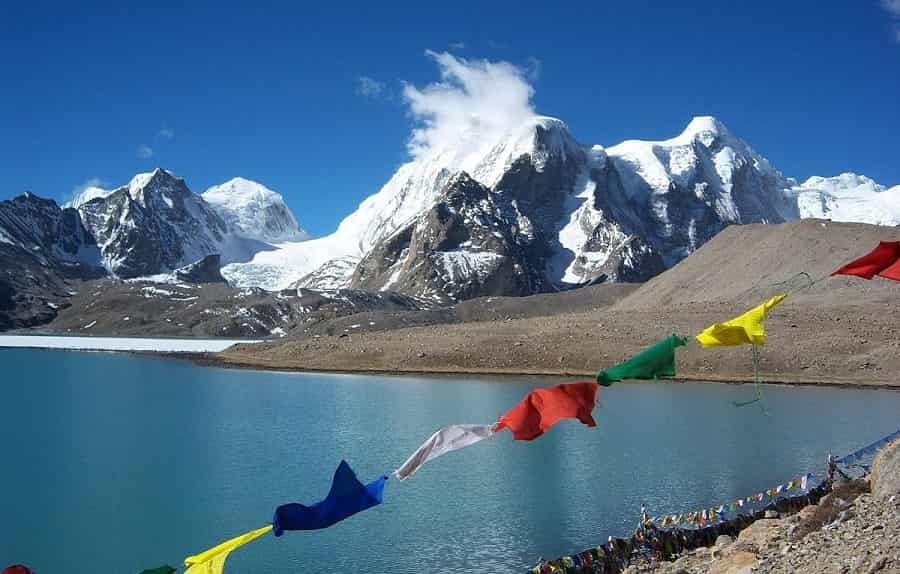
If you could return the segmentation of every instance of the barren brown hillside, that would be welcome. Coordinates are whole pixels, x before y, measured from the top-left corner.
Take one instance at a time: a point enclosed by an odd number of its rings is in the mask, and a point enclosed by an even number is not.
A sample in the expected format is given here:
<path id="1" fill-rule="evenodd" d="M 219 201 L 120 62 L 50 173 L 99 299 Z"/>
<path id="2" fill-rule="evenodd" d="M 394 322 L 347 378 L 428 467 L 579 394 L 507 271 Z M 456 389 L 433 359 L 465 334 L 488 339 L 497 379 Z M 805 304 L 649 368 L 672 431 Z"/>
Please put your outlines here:
<path id="1" fill-rule="evenodd" d="M 307 337 L 261 346 L 237 346 L 220 355 L 223 361 L 240 365 L 292 369 L 523 373 L 590 375 L 633 354 L 645 346 L 673 332 L 692 335 L 711 323 L 727 320 L 784 288 L 774 284 L 791 279 L 800 270 L 817 278 L 871 249 L 878 240 L 900 240 L 900 229 L 809 220 L 779 225 L 734 226 L 727 229 L 683 262 L 627 295 L 616 303 L 571 311 L 556 309 L 551 315 L 415 327 L 340 336 Z M 827 277 L 809 289 L 797 291 L 773 311 L 767 321 L 770 341 L 762 352 L 764 376 L 769 380 L 791 382 L 900 385 L 900 312 L 896 303 L 900 294 L 900 284 L 881 279 L 867 281 L 851 277 Z M 749 347 L 702 349 L 693 343 L 678 353 L 679 377 L 715 380 L 747 380 L 751 376 Z"/>

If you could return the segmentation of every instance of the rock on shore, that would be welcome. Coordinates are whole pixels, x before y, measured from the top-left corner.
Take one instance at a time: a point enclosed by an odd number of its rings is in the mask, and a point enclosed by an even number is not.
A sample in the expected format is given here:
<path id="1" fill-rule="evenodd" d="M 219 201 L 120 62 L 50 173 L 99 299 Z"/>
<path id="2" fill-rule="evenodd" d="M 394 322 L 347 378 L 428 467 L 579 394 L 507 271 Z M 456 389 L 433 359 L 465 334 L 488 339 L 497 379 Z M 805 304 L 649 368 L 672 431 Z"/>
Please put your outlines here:
<path id="1" fill-rule="evenodd" d="M 900 574 L 900 485 L 897 470 L 900 459 L 900 440 L 883 448 L 876 459 L 870 480 L 860 480 L 836 486 L 835 491 L 820 500 L 819 504 L 806 507 L 801 512 L 787 517 L 758 520 L 745 530 L 733 542 L 724 537 L 711 548 L 701 548 L 669 563 L 661 563 L 646 567 L 631 567 L 627 573 L 682 574 L 747 574 L 754 573 L 777 574 Z"/>

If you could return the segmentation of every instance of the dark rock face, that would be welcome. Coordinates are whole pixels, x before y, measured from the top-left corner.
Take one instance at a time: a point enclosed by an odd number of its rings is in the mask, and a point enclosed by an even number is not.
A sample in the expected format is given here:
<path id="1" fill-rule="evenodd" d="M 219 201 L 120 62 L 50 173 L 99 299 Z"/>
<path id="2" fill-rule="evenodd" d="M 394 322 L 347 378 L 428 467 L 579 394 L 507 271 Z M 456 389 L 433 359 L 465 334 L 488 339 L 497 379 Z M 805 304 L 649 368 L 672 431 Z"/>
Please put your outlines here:
<path id="1" fill-rule="evenodd" d="M 142 185 L 125 186 L 104 197 L 96 198 L 78 207 L 84 222 L 100 246 L 105 267 L 112 273 L 121 278 L 132 278 L 176 269 L 212 253 L 220 253 L 224 242 L 228 241 L 226 224 L 207 203 L 189 190 L 184 180 L 158 168 Z"/>
<path id="2" fill-rule="evenodd" d="M 220 282 L 225 283 L 226 281 L 221 274 L 221 259 L 219 254 L 213 254 L 205 257 L 200 260 L 188 265 L 175 270 L 174 274 L 177 279 L 190 283 L 213 283 Z"/>
<path id="3" fill-rule="evenodd" d="M 539 288 L 540 277 L 532 273 L 534 266 L 529 257 L 528 246 L 518 237 L 518 232 L 509 220 L 523 217 L 515 206 L 501 195 L 493 193 L 464 173 L 460 173 L 449 182 L 439 201 L 411 224 L 380 243 L 357 266 L 351 283 L 352 287 L 373 290 L 393 290 L 434 301 L 445 302 L 487 295 L 523 295 Z"/>
<path id="4" fill-rule="evenodd" d="M 63 274 L 76 277 L 96 277 L 105 273 L 100 264 L 100 253 L 92 236 L 84 227 L 77 211 L 69 208 L 62 209 L 52 200 L 40 198 L 30 193 L 24 193 L 10 200 L 0 201 L 0 243 L 16 247 L 34 257 L 40 265 L 59 267 Z"/>
<path id="5" fill-rule="evenodd" d="M 73 209 L 61 209 L 54 201 L 40 198 L 30 193 L 25 193 L 10 200 L 0 201 L 0 330 L 35 326 L 49 322 L 56 316 L 58 310 L 67 306 L 70 295 L 67 280 L 81 278 L 87 279 L 101 276 L 106 272 L 100 265 L 100 253 L 91 236 L 83 226 L 77 211 Z"/>
<path id="6" fill-rule="evenodd" d="M 42 325 L 54 319 L 59 310 L 69 306 L 70 293 L 67 280 L 62 271 L 44 262 L 37 256 L 15 246 L 0 242 L 0 331 Z"/>

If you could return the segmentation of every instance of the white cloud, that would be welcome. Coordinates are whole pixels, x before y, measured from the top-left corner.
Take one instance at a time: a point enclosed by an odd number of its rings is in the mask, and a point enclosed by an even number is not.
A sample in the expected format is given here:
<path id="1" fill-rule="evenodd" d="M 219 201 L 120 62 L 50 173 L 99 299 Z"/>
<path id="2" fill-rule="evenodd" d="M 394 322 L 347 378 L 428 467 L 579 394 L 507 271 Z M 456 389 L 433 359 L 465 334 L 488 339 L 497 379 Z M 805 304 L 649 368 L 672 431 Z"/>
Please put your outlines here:
<path id="1" fill-rule="evenodd" d="M 164 123 L 157 133 L 157 136 L 168 139 L 173 139 L 175 135 L 174 130 L 170 128 Z"/>
<path id="2" fill-rule="evenodd" d="M 451 49 L 458 50 L 462 50 L 466 47 L 465 43 L 460 41 L 461 42 L 454 42 L 449 45 Z"/>
<path id="3" fill-rule="evenodd" d="M 363 75 L 358 78 L 356 89 L 356 94 L 368 98 L 377 99 L 383 96 L 387 96 L 387 87 L 385 83 L 374 79 L 368 76 Z"/>
<path id="4" fill-rule="evenodd" d="M 154 156 L 154 152 L 152 148 L 144 144 L 141 145 L 136 148 L 136 157 L 140 159 L 148 159 Z"/>
<path id="5" fill-rule="evenodd" d="M 881 0 L 881 5 L 891 16 L 893 21 L 892 24 L 892 28 L 896 41 L 900 44 L 900 0 Z"/>
<path id="6" fill-rule="evenodd" d="M 900 18 L 900 0 L 881 0 L 882 7 L 895 17 Z"/>
<path id="7" fill-rule="evenodd" d="M 416 124 L 408 144 L 409 152 L 416 157 L 435 149 L 441 149 L 467 141 L 474 142 L 502 135 L 535 115 L 531 100 L 534 91 L 527 79 L 526 72 L 506 61 L 468 60 L 445 53 L 427 51 L 426 54 L 436 62 L 440 70 L 441 81 L 419 88 L 409 84 L 404 85 L 403 95 Z"/>

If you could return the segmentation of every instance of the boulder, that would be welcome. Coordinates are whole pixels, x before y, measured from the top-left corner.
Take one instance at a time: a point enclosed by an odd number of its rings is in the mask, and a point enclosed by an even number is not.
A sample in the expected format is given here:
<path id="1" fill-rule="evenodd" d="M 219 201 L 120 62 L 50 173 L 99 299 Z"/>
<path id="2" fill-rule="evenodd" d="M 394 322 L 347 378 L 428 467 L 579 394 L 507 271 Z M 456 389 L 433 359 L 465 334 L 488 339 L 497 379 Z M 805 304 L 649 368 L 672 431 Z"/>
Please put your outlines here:
<path id="1" fill-rule="evenodd" d="M 753 570 L 759 563 L 757 555 L 751 552 L 741 551 L 733 553 L 714 562 L 710 567 L 707 574 L 751 574 Z"/>
<path id="2" fill-rule="evenodd" d="M 886 499 L 894 495 L 900 494 L 900 439 L 896 439 L 882 448 L 875 457 L 872 467 L 870 480 L 872 493 L 876 498 Z"/>
<path id="3" fill-rule="evenodd" d="M 775 519 L 759 519 L 740 532 L 738 536 L 738 541 L 743 548 L 752 549 L 764 549 L 776 535 L 782 525 L 782 521 Z"/>

